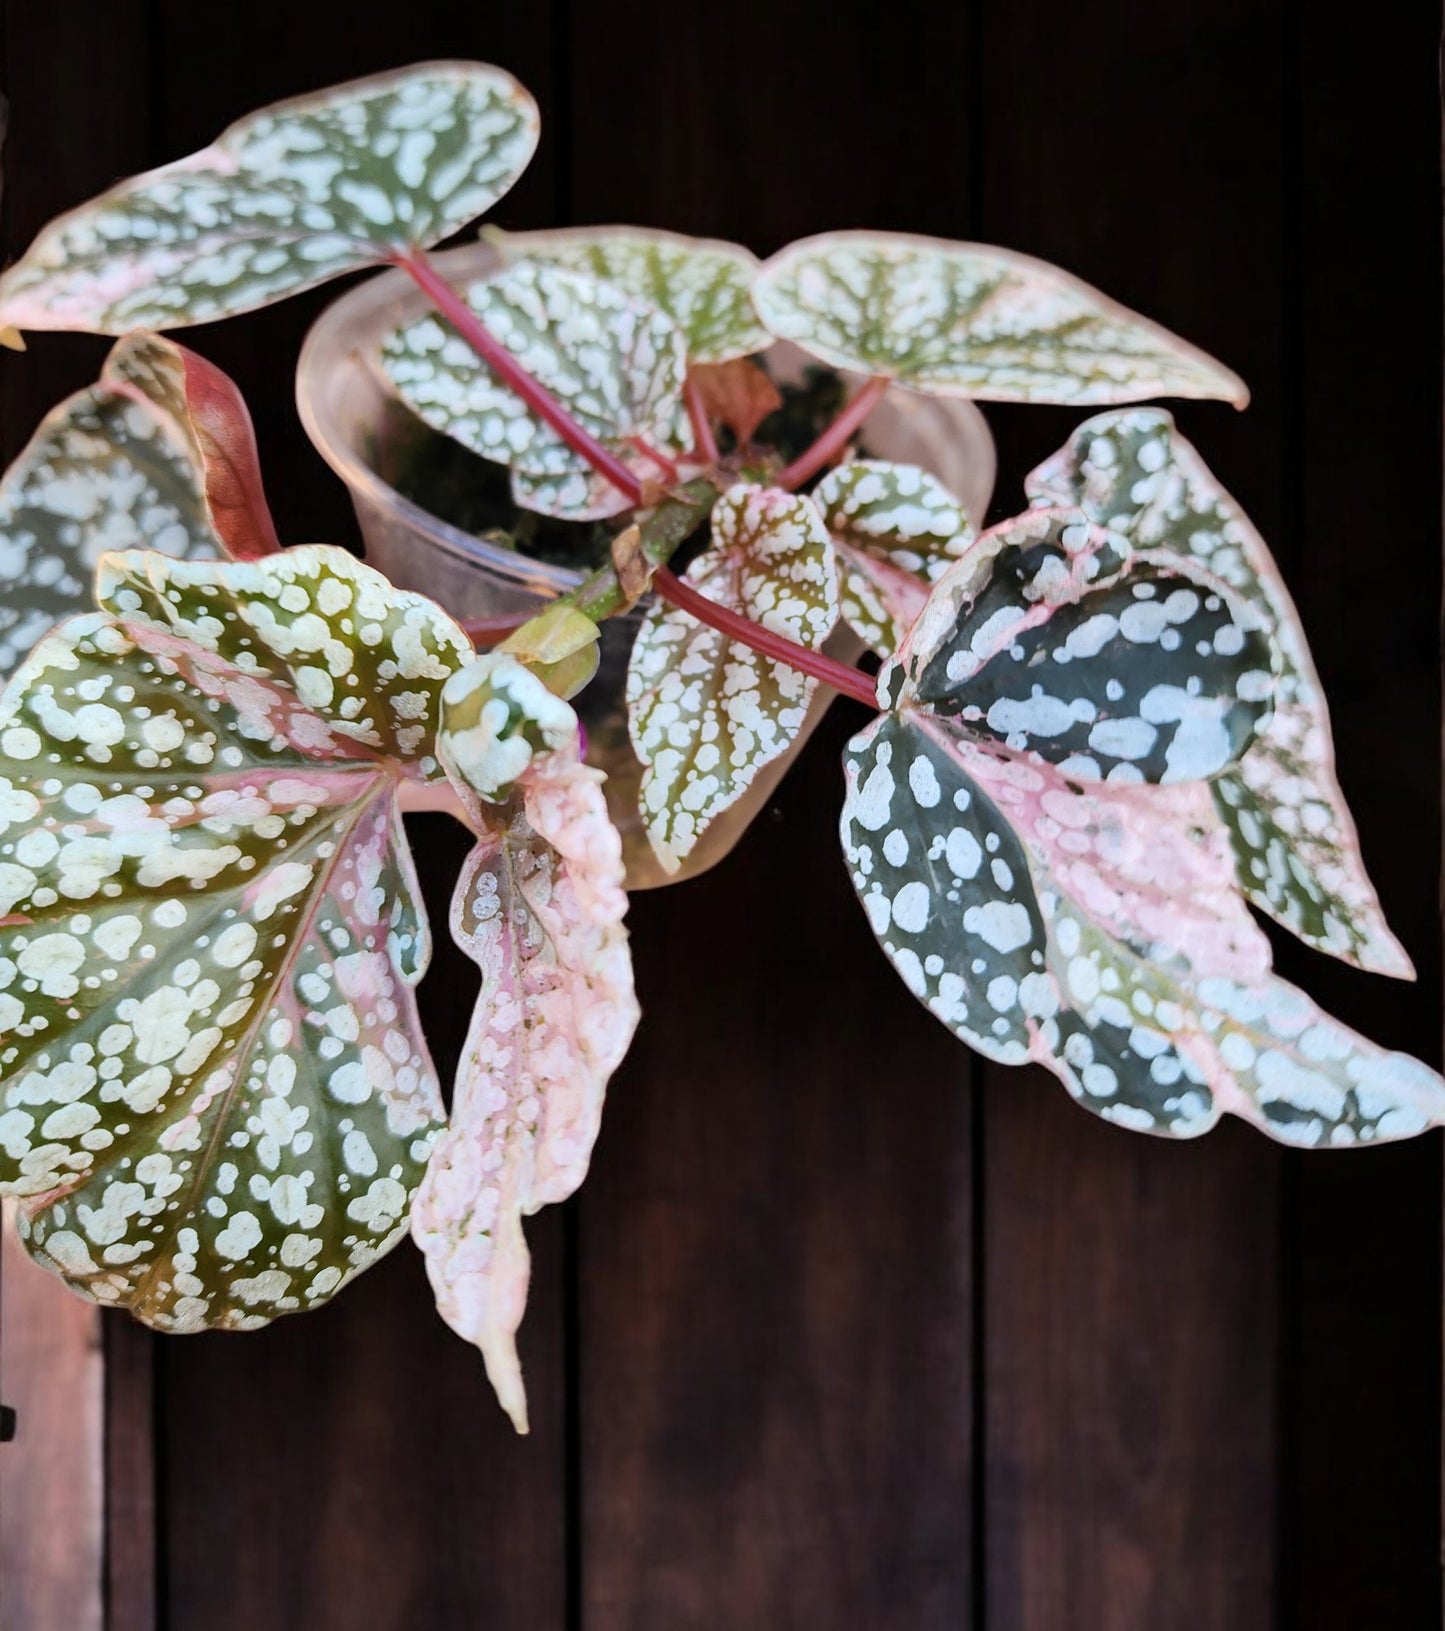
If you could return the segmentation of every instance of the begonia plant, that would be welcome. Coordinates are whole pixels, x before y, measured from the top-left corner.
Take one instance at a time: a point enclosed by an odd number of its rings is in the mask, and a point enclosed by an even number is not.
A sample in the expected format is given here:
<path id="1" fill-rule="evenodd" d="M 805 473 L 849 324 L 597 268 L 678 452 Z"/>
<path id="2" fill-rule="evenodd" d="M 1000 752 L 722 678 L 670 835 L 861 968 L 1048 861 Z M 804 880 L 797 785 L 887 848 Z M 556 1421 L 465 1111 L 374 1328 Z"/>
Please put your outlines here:
<path id="1" fill-rule="evenodd" d="M 1204 354 L 1057 269 L 997 248 L 882 233 L 830 232 L 760 261 L 741 246 L 626 226 L 495 234 L 493 272 L 455 288 L 427 252 L 491 208 L 530 161 L 540 122 L 526 90 L 492 66 L 439 62 L 346 85 L 253 114 L 198 153 L 117 186 L 48 226 L 0 280 L 0 329 L 80 329 L 119 336 L 98 383 L 54 409 L 0 484 L 0 663 L 12 671 L 0 702 L 0 1177 L 28 1251 L 80 1293 L 167 1332 L 249 1328 L 322 1303 L 411 1229 L 446 1321 L 480 1349 L 503 1407 L 524 1430 L 527 1410 L 515 1345 L 530 1272 L 522 1219 L 577 1189 L 635 1024 L 623 848 L 569 699 L 593 680 L 601 622 L 642 606 L 624 688 L 646 833 L 668 871 L 797 739 L 821 687 L 851 697 L 872 715 L 845 753 L 842 853 L 872 931 L 911 991 L 961 1039 L 993 1060 L 1044 1064 L 1082 1105 L 1125 1128 L 1192 1137 L 1231 1113 L 1297 1146 L 1362 1146 L 1445 1123 L 1445 1084 L 1421 1063 L 1372 1045 L 1276 977 L 1254 907 L 1320 950 L 1383 975 L 1412 973 L 1380 910 L 1334 773 L 1327 713 L 1299 620 L 1260 534 L 1152 397 L 1247 399 L 1240 380 Z M 279 546 L 244 405 L 226 377 L 160 331 L 231 316 L 368 265 L 401 269 L 431 304 L 394 328 L 372 359 L 404 413 L 509 476 L 513 512 L 591 528 L 602 545 L 576 588 L 483 652 L 452 614 L 330 544 Z M 1029 479 L 1015 516 L 989 528 L 932 471 L 863 454 L 870 415 L 887 392 L 1076 406 L 1094 412 Z M 431 943 L 400 812 L 426 788 L 443 788 L 477 840 L 453 896 L 450 931 L 481 972 L 480 992 L 447 1109 L 414 999 Z M 785 339 L 844 384 L 842 409 L 804 446 L 769 444 L 782 398 L 757 358 Z M 876 675 L 837 657 L 839 628 L 880 661 Z"/>

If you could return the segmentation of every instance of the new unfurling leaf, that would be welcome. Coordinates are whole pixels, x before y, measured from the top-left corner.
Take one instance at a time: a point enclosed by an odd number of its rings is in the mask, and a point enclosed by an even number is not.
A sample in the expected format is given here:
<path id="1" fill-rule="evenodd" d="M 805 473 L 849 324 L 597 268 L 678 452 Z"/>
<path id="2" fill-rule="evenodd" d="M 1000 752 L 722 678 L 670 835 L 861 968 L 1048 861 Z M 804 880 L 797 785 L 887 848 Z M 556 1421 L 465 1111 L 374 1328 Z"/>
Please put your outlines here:
<path id="1" fill-rule="evenodd" d="M 457 1077 L 450 1125 L 437 1144 L 413 1210 L 413 1232 L 424 1254 L 440 1312 L 454 1330 L 479 1347 L 499 1400 L 519 1431 L 527 1431 L 526 1399 L 514 1340 L 525 1305 L 531 1266 L 521 1219 L 572 1194 L 584 1178 L 600 1122 L 606 1082 L 625 1054 L 638 1019 L 626 933 L 621 841 L 607 814 L 601 773 L 580 763 L 576 716 L 508 654 L 481 657 L 443 689 L 438 747 L 480 838 L 459 879 L 452 907 L 452 935 L 482 971 L 482 985 Z"/>
<path id="2" fill-rule="evenodd" d="M 427 600 L 398 590 L 340 549 L 310 545 L 251 563 L 177 562 L 139 550 L 105 558 L 99 576 L 101 611 L 69 620 L 40 643 L 0 699 L 0 1191 L 20 1196 L 30 1251 L 80 1291 L 166 1330 L 249 1327 L 322 1301 L 398 1239 L 443 1111 L 411 989 L 429 961 L 429 936 L 396 804 L 402 781 L 440 779 L 433 741 L 441 684 L 473 655 L 463 633 Z"/>
<path id="3" fill-rule="evenodd" d="M 919 390 L 988 400 L 1096 404 L 1125 402 L 1159 395 L 1222 398 L 1243 407 L 1249 394 L 1239 379 L 1205 354 L 1054 266 L 995 247 L 897 234 L 841 231 L 794 242 L 765 263 L 753 286 L 754 303 L 767 329 L 833 366 L 896 380 Z"/>
<path id="4" fill-rule="evenodd" d="M 503 70 L 475 63 L 432 62 L 348 83 L 263 109 L 228 128 L 210 147 L 120 184 L 51 223 L 0 280 L 0 323 L 19 329 L 75 329 L 118 334 L 137 327 L 168 329 L 251 310 L 351 270 L 434 244 L 488 209 L 509 189 L 531 159 L 538 137 L 538 113 L 530 95 Z"/>

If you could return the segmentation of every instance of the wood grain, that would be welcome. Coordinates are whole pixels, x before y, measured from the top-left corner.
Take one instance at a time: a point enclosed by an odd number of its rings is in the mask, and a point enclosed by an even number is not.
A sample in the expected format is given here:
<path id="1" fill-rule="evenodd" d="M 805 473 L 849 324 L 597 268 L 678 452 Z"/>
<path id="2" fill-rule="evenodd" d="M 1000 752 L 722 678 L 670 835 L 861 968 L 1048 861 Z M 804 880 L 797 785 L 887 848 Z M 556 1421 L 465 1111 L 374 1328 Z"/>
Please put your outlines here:
<path id="1" fill-rule="evenodd" d="M 1095 1124 L 1050 1077 L 985 1069 L 986 1278 L 984 1386 L 987 1582 L 982 1623 L 1015 1631 L 1266 1631 L 1277 1615 L 1276 1554 L 1280 1151 L 1237 1125 L 1184 1147 Z M 1248 0 L 1159 8 L 1125 0 L 1110 7 L 1107 28 L 1089 10 L 1018 0 L 987 12 L 981 36 L 982 236 L 1054 260 L 1202 345 L 1243 374 L 1255 393 L 1247 415 L 1209 404 L 1170 404 L 1182 427 L 1271 539 L 1280 533 L 1282 382 L 1278 330 L 1286 305 L 1281 224 L 1283 71 L 1279 5 Z M 1001 482 L 1012 481 L 1060 443 L 1077 414 L 1000 413 Z"/>
<path id="2" fill-rule="evenodd" d="M 634 1054 L 616 1081 L 594 1170 L 579 1200 L 582 1621 L 592 1631 L 711 1631 L 718 1626 L 920 1631 L 966 1624 L 972 1595 L 972 1059 L 909 998 L 877 949 L 843 871 L 837 838 L 841 743 L 867 716 L 840 703 L 740 849 L 707 877 L 635 900 L 632 922 L 645 1017 Z M 965 10 L 902 0 L 885 30 L 859 31 L 813 7 L 734 4 L 725 22 L 649 0 L 624 0 L 573 14 L 571 205 L 576 220 L 635 220 L 739 239 L 762 252 L 817 229 L 862 222 L 957 234 L 967 226 L 968 118 L 955 86 L 969 36 Z M 875 123 L 880 87 L 902 83 L 928 131 L 925 149 Z"/>

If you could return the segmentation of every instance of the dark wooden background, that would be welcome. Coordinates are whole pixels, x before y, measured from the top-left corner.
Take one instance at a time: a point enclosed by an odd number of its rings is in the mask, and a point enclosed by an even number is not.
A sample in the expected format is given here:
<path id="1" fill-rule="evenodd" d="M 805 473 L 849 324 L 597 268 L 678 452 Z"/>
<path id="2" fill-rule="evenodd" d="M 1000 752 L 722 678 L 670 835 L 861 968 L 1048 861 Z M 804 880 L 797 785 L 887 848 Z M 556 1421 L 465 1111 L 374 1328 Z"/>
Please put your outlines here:
<path id="1" fill-rule="evenodd" d="M 1440 1624 L 1440 1147 L 1436 1138 L 1360 1155 L 1297 1156 L 1233 1123 L 1194 1145 L 1170 1145 L 1103 1127 L 1043 1075 L 983 1067 L 911 1001 L 876 949 L 837 858 L 838 747 L 863 713 L 843 702 L 741 851 L 705 880 L 635 900 L 632 924 L 646 1023 L 614 1090 L 592 1175 L 579 1200 L 534 1222 L 535 1288 L 523 1339 L 535 1433 L 513 1439 L 473 1355 L 433 1316 L 419 1257 L 406 1246 L 323 1312 L 251 1336 L 160 1340 L 107 1323 L 108 1615 L 111 1631 L 372 1628 L 584 1631 L 1408 1631 Z M 629 219 L 740 239 L 762 252 L 816 230 L 864 224 L 996 241 L 1055 260 L 1212 350 L 1251 382 L 1251 409 L 1183 405 L 1178 418 L 1276 547 L 1333 697 L 1341 770 L 1388 911 L 1421 970 L 1418 987 L 1397 986 L 1282 946 L 1280 967 L 1378 1039 L 1436 1058 L 1439 1024 L 1437 631 L 1440 485 L 1439 12 L 1428 0 L 1385 0 L 1333 25 L 1304 0 L 887 0 L 735 0 L 724 6 L 609 0 L 407 3 L 0 0 L 3 89 L 11 104 L 2 247 L 13 256 L 45 218 L 122 174 L 189 151 L 254 104 L 429 55 L 480 56 L 517 72 L 544 108 L 543 148 L 497 218 L 509 226 Z M 291 405 L 293 359 L 325 293 L 195 335 L 254 403 L 273 501 L 288 541 L 354 537 L 344 493 L 306 445 Z M 0 364 L 0 428 L 9 457 L 45 406 L 92 377 L 102 346 L 58 336 Z M 1001 448 L 999 515 L 1074 416 L 1022 408 L 992 413 Z M 425 994 L 440 1065 L 450 1067 L 470 1002 L 469 966 L 444 948 Z M 438 908 L 462 842 L 437 823 L 419 836 Z"/>

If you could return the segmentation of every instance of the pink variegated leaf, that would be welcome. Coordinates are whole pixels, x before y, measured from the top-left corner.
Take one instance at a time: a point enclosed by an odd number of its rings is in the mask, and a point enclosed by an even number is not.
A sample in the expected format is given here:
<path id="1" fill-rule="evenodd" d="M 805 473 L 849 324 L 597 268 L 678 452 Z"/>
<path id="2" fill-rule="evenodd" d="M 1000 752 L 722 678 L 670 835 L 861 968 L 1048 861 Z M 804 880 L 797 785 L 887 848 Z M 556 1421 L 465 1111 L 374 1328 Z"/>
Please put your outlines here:
<path id="1" fill-rule="evenodd" d="M 601 773 L 580 763 L 576 716 L 509 655 L 480 657 L 444 687 L 439 749 L 479 836 L 453 896 L 453 938 L 481 968 L 482 986 L 456 1080 L 450 1125 L 436 1146 L 413 1211 L 413 1234 L 425 1255 L 439 1310 L 452 1328 L 479 1348 L 499 1400 L 519 1432 L 527 1431 L 526 1399 L 515 1341 L 526 1303 L 530 1266 L 522 1219 L 573 1194 L 585 1175 L 598 1130 L 607 1080 L 625 1055 L 638 1019 L 624 918 L 626 901 L 620 836 L 608 818 Z"/>
<path id="2" fill-rule="evenodd" d="M 475 63 L 434 61 L 359 80 L 265 108 L 232 125 L 208 148 L 122 183 L 46 226 L 23 257 L 0 278 L 0 324 L 20 329 L 78 329 L 118 334 L 137 327 L 168 329 L 248 311 L 348 272 L 438 242 L 492 206 L 524 171 L 538 140 L 537 108 L 528 93 L 501 69 Z"/>
<path id="3" fill-rule="evenodd" d="M 1142 550 L 1196 562 L 1264 613 L 1281 658 L 1273 720 L 1237 766 L 1214 783 L 1215 802 L 1230 832 L 1241 885 L 1254 903 L 1314 947 L 1378 972 L 1409 978 L 1412 965 L 1388 927 L 1364 866 L 1353 822 L 1335 776 L 1328 710 L 1296 610 L 1268 548 L 1235 500 L 1226 492 L 1162 409 L 1138 409 L 1099 416 L 1082 425 L 1062 450 L 1028 477 L 1028 494 L 1037 505 L 1075 504 Z"/>
<path id="4" fill-rule="evenodd" d="M 1241 380 L 1201 351 L 1058 269 L 1023 255 L 988 246 L 888 233 L 838 231 L 792 243 L 765 263 L 753 285 L 753 302 L 766 328 L 834 367 L 895 380 L 916 390 L 988 400 L 1106 404 L 1166 395 L 1225 399 L 1243 407 L 1249 396 Z"/>
<path id="5" fill-rule="evenodd" d="M 1136 555 L 1121 535 L 1090 523 L 1078 510 L 1039 510 L 989 530 L 942 576 L 881 683 L 891 702 L 928 708 L 973 732 L 1058 764 L 1074 779 L 1166 783 L 1206 780 L 1235 765 L 1270 716 L 1276 658 L 1262 619 L 1217 580 L 1187 562 Z"/>
<path id="6" fill-rule="evenodd" d="M 463 632 L 426 599 L 398 591 L 342 550 L 310 545 L 246 563 L 182 562 L 141 550 L 104 557 L 97 581 L 102 611 L 70 619 L 42 641 L 0 696 L 0 1192 L 20 1196 L 28 1249 L 80 1292 L 165 1330 L 242 1329 L 321 1302 L 399 1239 L 443 1111 L 412 994 L 429 958 L 430 940 L 397 805 L 404 784 L 445 780 L 433 750 L 441 684 L 473 656 Z"/>
<path id="7" fill-rule="evenodd" d="M 932 586 L 973 543 L 976 534 L 959 501 L 931 474 L 916 466 L 873 460 L 847 462 L 826 474 L 810 495 L 822 514 L 839 556 L 841 617 L 882 657 L 895 651 L 923 609 Z"/>
<path id="8" fill-rule="evenodd" d="M 784 663 L 762 655 L 669 605 L 657 604 L 646 615 L 628 660 L 627 699 L 631 740 L 644 769 L 639 805 L 650 840 L 664 868 L 676 871 L 713 819 L 740 798 L 760 770 L 788 750 L 802 728 L 817 682 Z M 818 510 L 809 497 L 741 483 L 722 495 L 712 510 L 713 543 L 687 567 L 686 580 L 713 601 L 813 650 L 822 646 L 838 617 L 837 578 L 831 542 Z"/>
<path id="9" fill-rule="evenodd" d="M 842 838 L 850 873 L 875 933 L 910 989 L 955 1033 L 992 1059 L 1045 1064 L 1086 1108 L 1125 1127 L 1184 1138 L 1206 1131 L 1225 1113 L 1241 1116 L 1286 1143 L 1335 1146 L 1409 1136 L 1445 1122 L 1445 1083 L 1423 1064 L 1360 1038 L 1269 972 L 1268 946 L 1233 889 L 1232 857 L 1204 785 L 1080 789 L 1048 764 L 979 741 L 922 707 L 883 717 L 848 745 Z"/>

